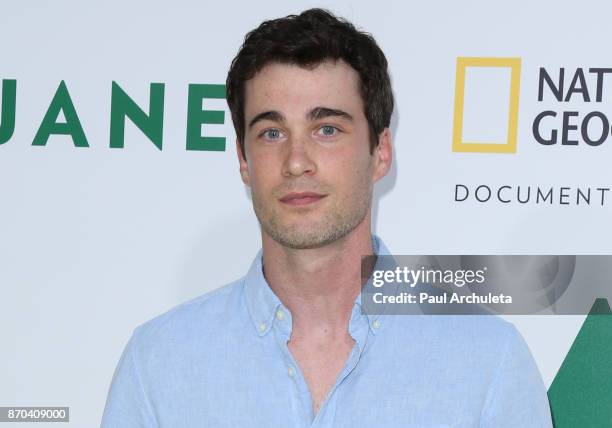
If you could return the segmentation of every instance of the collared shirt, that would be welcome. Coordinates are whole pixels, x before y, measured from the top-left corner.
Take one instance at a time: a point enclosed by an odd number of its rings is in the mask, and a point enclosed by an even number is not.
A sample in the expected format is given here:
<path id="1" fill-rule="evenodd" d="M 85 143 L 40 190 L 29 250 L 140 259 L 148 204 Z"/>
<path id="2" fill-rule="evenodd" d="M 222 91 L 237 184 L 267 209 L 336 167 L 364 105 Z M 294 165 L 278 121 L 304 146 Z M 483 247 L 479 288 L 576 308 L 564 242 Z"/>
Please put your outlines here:
<path id="1" fill-rule="evenodd" d="M 402 427 L 437 428 L 446 427 L 545 428 L 552 427 L 545 387 L 525 342 L 512 325 L 495 316 L 372 315 L 362 314 L 360 296 L 355 301 L 349 323 L 349 332 L 355 344 L 344 366 L 317 413 L 313 414 L 311 395 L 305 380 L 287 345 L 292 329 L 291 313 L 270 288 L 263 274 L 261 249 L 245 277 L 184 304 L 136 328 L 120 359 L 112 381 L 102 421 L 102 428 L 129 427 L 215 427 L 369 428 Z M 382 255 L 390 254 L 381 239 L 372 235 L 374 253 Z"/>

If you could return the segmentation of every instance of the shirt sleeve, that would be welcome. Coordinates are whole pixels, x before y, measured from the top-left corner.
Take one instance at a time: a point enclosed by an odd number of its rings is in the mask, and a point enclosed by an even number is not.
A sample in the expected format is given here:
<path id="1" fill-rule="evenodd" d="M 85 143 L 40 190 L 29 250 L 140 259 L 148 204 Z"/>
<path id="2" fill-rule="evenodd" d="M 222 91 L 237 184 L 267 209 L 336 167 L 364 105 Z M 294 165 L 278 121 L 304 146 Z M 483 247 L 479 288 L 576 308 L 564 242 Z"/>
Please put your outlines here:
<path id="1" fill-rule="evenodd" d="M 511 326 L 510 334 L 506 341 L 505 350 L 501 355 L 499 368 L 489 389 L 481 417 L 481 428 L 552 428 L 551 414 L 546 390 L 538 369 L 525 341 L 515 327 Z"/>
<path id="2" fill-rule="evenodd" d="M 150 402 L 145 391 L 139 371 L 136 345 L 137 329 L 130 339 L 123 352 L 116 368 L 108 395 L 100 428 L 151 428 L 158 427 Z"/>

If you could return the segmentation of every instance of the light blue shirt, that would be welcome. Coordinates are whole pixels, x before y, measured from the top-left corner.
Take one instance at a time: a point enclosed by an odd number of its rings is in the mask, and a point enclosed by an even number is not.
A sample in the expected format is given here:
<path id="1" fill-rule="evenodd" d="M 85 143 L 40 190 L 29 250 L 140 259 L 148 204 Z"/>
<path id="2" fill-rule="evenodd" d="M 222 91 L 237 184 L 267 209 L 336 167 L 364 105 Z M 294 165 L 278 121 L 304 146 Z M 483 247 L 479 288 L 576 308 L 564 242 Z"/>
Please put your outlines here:
<path id="1" fill-rule="evenodd" d="M 292 328 L 291 314 L 269 287 L 262 273 L 262 253 L 260 249 L 245 277 L 184 304 L 136 328 L 120 359 L 113 378 L 102 421 L 102 428 L 121 427 L 215 427 L 301 428 L 305 427 L 370 428 L 418 427 L 423 428 L 462 427 L 521 428 L 552 427 L 545 387 L 524 340 L 512 325 L 495 316 L 479 315 L 460 316 L 442 315 L 363 315 L 360 310 L 361 298 L 356 298 L 349 324 L 349 333 L 356 342 L 341 372 L 318 412 L 314 416 L 309 390 L 298 365 L 287 347 Z M 372 236 L 375 254 L 387 255 L 389 251 L 378 237 Z"/>

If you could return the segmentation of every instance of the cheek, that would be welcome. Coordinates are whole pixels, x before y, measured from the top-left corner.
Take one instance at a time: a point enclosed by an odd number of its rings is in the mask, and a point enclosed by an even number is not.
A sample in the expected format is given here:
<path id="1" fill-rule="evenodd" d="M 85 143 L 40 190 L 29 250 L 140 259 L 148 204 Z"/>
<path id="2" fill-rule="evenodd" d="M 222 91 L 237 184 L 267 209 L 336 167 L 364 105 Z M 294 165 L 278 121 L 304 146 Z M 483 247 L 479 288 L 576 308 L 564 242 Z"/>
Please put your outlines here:
<path id="1" fill-rule="evenodd" d="M 339 153 L 332 159 L 326 159 L 319 164 L 319 169 L 320 175 L 325 175 L 325 181 L 333 184 L 337 191 L 354 196 L 354 192 L 363 191 L 369 187 L 372 180 L 372 160 L 368 153 L 361 153 L 357 154 L 352 151 L 347 150 L 343 153 Z"/>
<path id="2" fill-rule="evenodd" d="M 248 162 L 248 170 L 251 186 L 258 188 L 263 188 L 270 187 L 274 184 L 272 182 L 281 174 L 278 172 L 276 160 L 270 153 L 255 152 L 250 154 L 251 156 Z"/>

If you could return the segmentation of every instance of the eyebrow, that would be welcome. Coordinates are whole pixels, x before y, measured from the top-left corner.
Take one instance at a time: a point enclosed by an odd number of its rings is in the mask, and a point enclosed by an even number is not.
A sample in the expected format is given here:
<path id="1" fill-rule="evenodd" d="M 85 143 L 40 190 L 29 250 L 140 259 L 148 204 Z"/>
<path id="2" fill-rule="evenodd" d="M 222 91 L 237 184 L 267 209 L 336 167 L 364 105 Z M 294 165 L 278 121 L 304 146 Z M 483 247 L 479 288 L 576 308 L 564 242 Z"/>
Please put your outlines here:
<path id="1" fill-rule="evenodd" d="M 259 114 L 254 117 L 249 123 L 249 128 L 250 128 L 255 124 L 260 121 L 264 120 L 268 120 L 278 122 L 284 122 L 285 118 L 280 112 L 276 111 L 267 111 Z"/>
<path id="2" fill-rule="evenodd" d="M 307 116 L 309 120 L 317 120 L 322 119 L 328 117 L 338 117 L 346 119 L 352 122 L 353 118 L 349 113 L 342 110 L 325 107 L 316 107 L 310 111 Z"/>
<path id="3" fill-rule="evenodd" d="M 312 121 L 322 119 L 328 117 L 339 117 L 353 122 L 353 116 L 342 110 L 319 106 L 314 108 L 307 114 L 307 118 Z M 250 128 L 259 121 L 268 120 L 276 122 L 284 122 L 285 118 L 283 114 L 277 111 L 266 111 L 255 116 L 249 123 L 248 127 Z"/>

